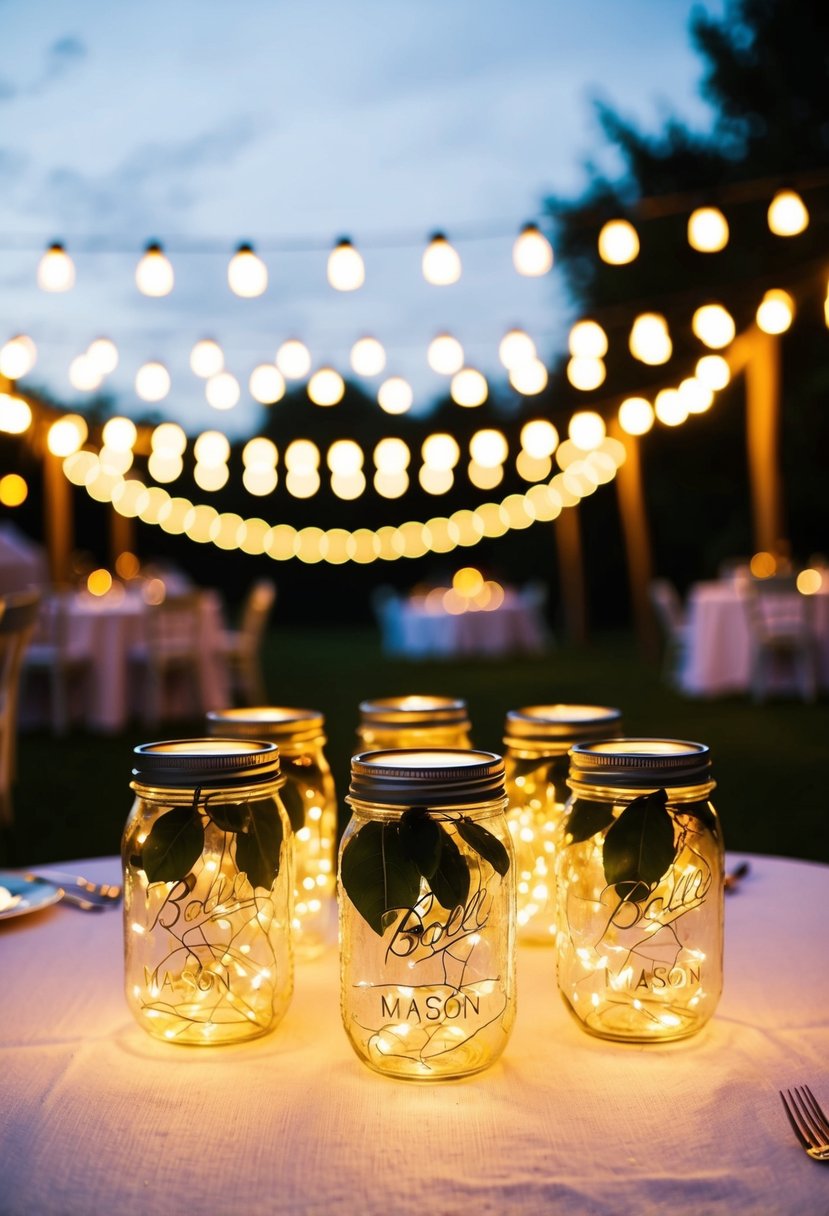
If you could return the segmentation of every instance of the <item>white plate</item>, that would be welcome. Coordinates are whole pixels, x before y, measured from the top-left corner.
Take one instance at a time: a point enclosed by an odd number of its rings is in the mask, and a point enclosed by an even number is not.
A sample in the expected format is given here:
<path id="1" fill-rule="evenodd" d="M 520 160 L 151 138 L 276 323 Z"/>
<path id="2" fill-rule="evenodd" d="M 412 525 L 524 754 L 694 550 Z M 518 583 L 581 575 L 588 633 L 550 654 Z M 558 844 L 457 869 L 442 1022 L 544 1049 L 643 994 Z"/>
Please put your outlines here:
<path id="1" fill-rule="evenodd" d="M 58 901 L 63 893 L 60 887 L 47 882 L 30 882 L 11 872 L 0 870 L 0 919 L 15 917 L 37 911 Z M 7 900 L 6 891 L 11 898 Z"/>

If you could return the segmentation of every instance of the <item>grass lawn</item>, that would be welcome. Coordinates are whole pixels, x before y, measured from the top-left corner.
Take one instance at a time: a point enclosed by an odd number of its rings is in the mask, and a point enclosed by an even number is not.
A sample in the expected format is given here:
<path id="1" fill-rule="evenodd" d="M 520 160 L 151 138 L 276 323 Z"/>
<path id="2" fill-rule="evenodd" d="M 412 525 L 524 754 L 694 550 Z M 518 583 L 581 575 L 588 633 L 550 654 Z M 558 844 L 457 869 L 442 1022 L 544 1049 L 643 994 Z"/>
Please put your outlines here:
<path id="1" fill-rule="evenodd" d="M 796 701 L 776 701 L 760 708 L 743 699 L 696 701 L 683 698 L 661 685 L 658 669 L 641 661 L 629 635 L 601 635 L 584 649 L 560 648 L 543 657 L 485 661 L 411 663 L 382 657 L 375 632 L 368 629 L 280 630 L 270 633 L 265 648 L 266 681 L 273 703 L 317 708 L 326 714 L 329 742 L 327 749 L 340 794 L 342 826 L 348 818 L 345 795 L 360 699 L 406 693 L 443 693 L 467 698 L 476 746 L 500 751 L 505 711 L 525 705 L 555 701 L 580 701 L 620 706 L 628 733 L 700 740 L 711 745 L 718 788 L 713 797 L 721 817 L 727 847 L 736 850 L 780 854 L 829 862 L 829 813 L 825 767 L 829 758 L 829 701 L 808 707 Z M 131 748 L 147 740 L 137 724 L 121 736 L 100 736 L 78 731 L 59 741 L 44 733 L 21 736 L 15 795 L 16 824 L 0 841 L 0 864 L 25 865 L 118 852 L 121 830 L 130 806 Z M 200 721 L 168 725 L 157 737 L 185 737 L 202 732 Z"/>

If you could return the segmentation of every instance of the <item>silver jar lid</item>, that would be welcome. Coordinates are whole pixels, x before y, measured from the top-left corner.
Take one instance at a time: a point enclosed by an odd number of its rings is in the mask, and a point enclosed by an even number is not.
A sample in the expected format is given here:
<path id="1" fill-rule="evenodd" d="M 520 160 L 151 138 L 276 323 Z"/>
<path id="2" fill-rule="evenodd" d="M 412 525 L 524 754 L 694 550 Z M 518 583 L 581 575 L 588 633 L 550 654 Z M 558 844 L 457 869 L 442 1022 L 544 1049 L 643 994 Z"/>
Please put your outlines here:
<path id="1" fill-rule="evenodd" d="M 708 745 L 682 740 L 647 738 L 622 738 L 614 740 L 576 744 L 570 751 L 570 783 L 628 788 L 672 787 L 705 783 L 710 781 L 711 760 Z"/>
<path id="2" fill-rule="evenodd" d="M 159 787 L 182 788 L 216 788 L 270 783 L 282 779 L 278 746 L 268 742 L 225 738 L 197 738 L 156 742 L 139 745 L 134 750 L 133 777 L 137 783 Z"/>
<path id="3" fill-rule="evenodd" d="M 269 740 L 276 743 L 305 742 L 319 738 L 324 731 L 324 715 L 317 710 L 282 706 L 263 706 L 257 707 L 233 708 L 208 712 L 206 716 L 208 729 L 212 735 L 234 738 Z"/>
<path id="4" fill-rule="evenodd" d="M 363 752 L 352 757 L 349 802 L 371 803 L 393 807 L 465 805 L 492 802 L 505 796 L 505 772 L 503 758 L 493 752 L 443 748 L 410 748 Z"/>
<path id="5" fill-rule="evenodd" d="M 505 743 L 512 743 L 550 743 L 566 747 L 575 743 L 609 738 L 619 734 L 622 720 L 621 710 L 611 707 L 581 704 L 557 703 L 531 706 L 507 712 L 505 724 Z"/>
<path id="6" fill-rule="evenodd" d="M 470 728 L 466 702 L 462 699 L 429 695 L 408 695 L 404 696 L 365 700 L 359 706 L 362 725 L 380 729 L 422 729 L 448 727 Z"/>

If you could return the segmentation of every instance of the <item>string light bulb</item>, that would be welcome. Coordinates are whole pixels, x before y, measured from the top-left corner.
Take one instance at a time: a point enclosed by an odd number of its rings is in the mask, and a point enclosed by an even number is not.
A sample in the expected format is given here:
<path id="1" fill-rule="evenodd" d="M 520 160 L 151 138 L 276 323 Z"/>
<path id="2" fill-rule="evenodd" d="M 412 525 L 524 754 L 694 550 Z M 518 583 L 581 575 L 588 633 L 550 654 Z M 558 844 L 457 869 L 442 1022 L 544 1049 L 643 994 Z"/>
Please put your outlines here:
<path id="1" fill-rule="evenodd" d="M 342 400 L 345 392 L 345 385 L 343 379 L 337 371 L 330 367 L 324 367 L 317 370 L 308 381 L 307 392 L 310 399 L 316 405 L 326 407 L 335 405 Z"/>
<path id="2" fill-rule="evenodd" d="M 670 359 L 672 352 L 672 344 L 666 320 L 660 313 L 645 313 L 639 315 L 634 321 L 629 338 L 629 348 L 632 355 L 641 362 L 651 366 L 661 365 Z"/>
<path id="3" fill-rule="evenodd" d="M 356 341 L 352 347 L 350 354 L 350 361 L 352 369 L 357 376 L 372 377 L 382 373 L 386 365 L 386 355 L 383 347 L 379 340 L 371 336 L 364 336 Z"/>
<path id="4" fill-rule="evenodd" d="M 373 457 L 375 466 L 379 472 L 391 475 L 402 474 L 410 464 L 410 453 L 409 448 L 405 441 L 396 437 L 387 437 L 380 440 L 374 448 Z"/>
<path id="5" fill-rule="evenodd" d="M 601 358 L 582 356 L 574 356 L 569 359 L 566 370 L 568 381 L 577 389 L 581 391 L 591 391 L 599 387 L 604 381 L 606 374 L 605 364 Z"/>
<path id="6" fill-rule="evenodd" d="M 280 401 L 285 394 L 286 389 L 284 377 L 274 364 L 261 364 L 254 368 L 249 377 L 249 390 L 252 397 L 261 404 L 270 405 Z"/>
<path id="7" fill-rule="evenodd" d="M 18 380 L 27 374 L 34 366 L 37 356 L 37 349 L 33 340 L 26 335 L 20 334 L 8 340 L 0 349 L 0 374 L 11 380 Z"/>
<path id="8" fill-rule="evenodd" d="M 339 240 L 329 255 L 327 266 L 327 276 L 330 286 L 336 290 L 343 292 L 358 290 L 365 282 L 365 270 L 363 260 L 360 254 L 349 239 L 345 237 Z"/>
<path id="9" fill-rule="evenodd" d="M 790 294 L 780 289 L 770 289 L 765 294 L 757 310 L 756 321 L 759 328 L 766 333 L 772 335 L 782 334 L 791 327 L 794 316 L 794 300 Z"/>
<path id="10" fill-rule="evenodd" d="M 261 296 L 266 291 L 268 283 L 268 271 L 263 261 L 257 256 L 249 243 L 241 243 L 228 264 L 227 274 L 229 289 L 236 295 L 242 298 L 255 298 Z"/>
<path id="11" fill-rule="evenodd" d="M 174 271 L 160 244 L 154 241 L 147 244 L 145 251 L 137 265 L 135 273 L 136 285 L 141 293 L 150 297 L 160 298 L 170 294 L 174 286 Z"/>
<path id="12" fill-rule="evenodd" d="M 400 377 L 390 377 L 381 384 L 378 393 L 378 403 L 385 412 L 394 415 L 406 413 L 411 407 L 413 402 L 413 390 L 407 381 Z"/>
<path id="13" fill-rule="evenodd" d="M 622 219 L 617 219 L 606 222 L 600 231 L 598 239 L 598 249 L 601 259 L 607 264 L 616 266 L 628 264 L 638 256 L 640 246 L 638 235 L 635 228 L 629 221 Z"/>
<path id="14" fill-rule="evenodd" d="M 688 410 L 679 393 L 676 389 L 666 388 L 657 393 L 654 403 L 654 411 L 657 419 L 665 425 L 672 427 L 678 426 L 685 422 L 688 416 Z"/>
<path id="15" fill-rule="evenodd" d="M 329 470 L 338 477 L 349 478 L 359 473 L 363 466 L 364 458 L 362 450 L 356 441 L 345 439 L 336 441 L 329 447 L 326 460 Z"/>
<path id="16" fill-rule="evenodd" d="M 422 272 L 426 281 L 434 285 L 451 285 L 460 279 L 462 271 L 461 261 L 457 252 L 443 233 L 434 233 L 430 238 L 429 243 L 422 257 Z"/>
<path id="17" fill-rule="evenodd" d="M 632 436 L 641 436 L 651 430 L 654 424 L 655 415 L 652 405 L 645 398 L 637 397 L 632 397 L 623 401 L 619 408 L 618 417 L 621 428 L 628 434 Z"/>
<path id="18" fill-rule="evenodd" d="M 88 354 L 82 354 L 75 357 L 70 364 L 68 373 L 70 384 L 77 390 L 83 392 L 96 390 L 102 382 L 102 376 L 95 363 Z"/>
<path id="19" fill-rule="evenodd" d="M 708 253 L 720 252 L 727 245 L 729 238 L 729 227 L 726 219 L 720 208 L 705 206 L 694 210 L 688 218 L 687 231 L 687 238 L 690 246 L 697 251 Z"/>
<path id="20" fill-rule="evenodd" d="M 603 417 L 594 411 L 578 411 L 571 417 L 568 427 L 568 435 L 573 444 L 583 452 L 591 451 L 599 447 L 606 435 L 606 429 Z"/>
<path id="21" fill-rule="evenodd" d="M 453 469 L 457 464 L 460 457 L 460 448 L 454 437 L 447 433 L 435 433 L 428 435 L 421 446 L 421 456 L 425 465 L 435 470 L 443 471 Z"/>
<path id="22" fill-rule="evenodd" d="M 157 402 L 162 400 L 168 395 L 171 385 L 171 380 L 168 370 L 160 361 L 150 361 L 141 366 L 136 374 L 135 381 L 135 391 L 140 398 L 148 402 Z"/>
<path id="23" fill-rule="evenodd" d="M 86 421 L 81 415 L 73 414 L 67 414 L 52 424 L 47 435 L 47 447 L 53 455 L 63 458 L 72 455 L 81 449 L 88 436 L 88 427 Z"/>
<path id="24" fill-rule="evenodd" d="M 51 244 L 43 255 L 38 266 L 37 275 L 38 286 L 44 291 L 52 293 L 61 293 L 71 290 L 75 283 L 75 270 L 74 263 L 62 244 L 56 242 Z"/>
<path id="25" fill-rule="evenodd" d="M 535 395 L 543 391 L 548 382 L 548 373 L 542 361 L 536 358 L 509 371 L 509 382 L 514 389 L 523 395 Z"/>
<path id="26" fill-rule="evenodd" d="M 535 223 L 527 223 L 522 228 L 514 244 L 512 256 L 514 268 L 519 274 L 529 277 L 539 277 L 551 271 L 554 259 L 552 246 Z"/>
<path id="27" fill-rule="evenodd" d="M 482 373 L 476 369 L 469 367 L 464 367 L 453 376 L 450 386 L 450 395 L 455 403 L 466 408 L 473 408 L 481 405 L 486 401 L 488 394 L 488 387 L 486 379 Z"/>
<path id="28" fill-rule="evenodd" d="M 767 217 L 769 229 L 773 234 L 783 237 L 789 237 L 798 235 L 808 227 L 809 219 L 809 213 L 800 195 L 791 190 L 781 190 L 776 193 L 768 209 Z"/>
<path id="29" fill-rule="evenodd" d="M 720 349 L 730 344 L 735 337 L 736 329 L 734 320 L 730 313 L 720 304 L 710 304 L 699 307 L 695 312 L 692 319 L 692 329 L 697 338 L 705 345 L 713 349 Z"/>
<path id="30" fill-rule="evenodd" d="M 234 408 L 240 399 L 241 391 L 238 380 L 229 372 L 223 371 L 207 379 L 205 386 L 205 396 L 208 403 L 215 409 L 224 411 Z"/>
<path id="31" fill-rule="evenodd" d="M 289 339 L 282 344 L 276 354 L 275 361 L 278 369 L 286 379 L 303 379 L 311 368 L 311 356 L 306 346 L 299 339 Z"/>
<path id="32" fill-rule="evenodd" d="M 105 446 L 117 452 L 123 452 L 131 450 L 134 446 L 137 439 L 137 429 L 134 423 L 128 418 L 121 416 L 117 416 L 109 419 L 105 424 L 102 431 L 102 436 Z"/>
<path id="33" fill-rule="evenodd" d="M 521 448 L 536 460 L 551 456 L 558 445 L 559 439 L 558 433 L 554 425 L 546 419 L 533 419 L 524 424 L 520 433 Z"/>
<path id="34" fill-rule="evenodd" d="M 463 367 L 464 361 L 464 352 L 461 343 L 449 333 L 441 333 L 431 340 L 427 352 L 427 360 L 432 370 L 442 375 L 453 375 Z"/>
<path id="35" fill-rule="evenodd" d="M 574 357 L 580 357 L 601 359 L 606 355 L 608 348 L 608 341 L 606 332 L 598 323 L 592 320 L 586 319 L 578 322 L 571 328 L 568 341 L 569 353 Z"/>
<path id="36" fill-rule="evenodd" d="M 185 451 L 187 444 L 187 437 L 182 427 L 176 423 L 164 422 L 155 427 L 151 436 L 151 449 L 163 455 L 180 456 Z"/>
<path id="37" fill-rule="evenodd" d="M 731 373 L 727 360 L 719 355 L 707 355 L 701 357 L 696 364 L 694 376 L 704 385 L 715 391 L 719 391 L 723 389 L 730 383 Z"/>
<path id="38" fill-rule="evenodd" d="M 499 343 L 499 358 L 504 367 L 509 371 L 516 369 L 538 358 L 535 344 L 530 336 L 522 330 L 514 328 L 506 333 Z"/>
<path id="39" fill-rule="evenodd" d="M 469 453 L 472 461 L 482 468 L 493 468 L 501 466 L 507 458 L 509 451 L 507 440 L 503 433 L 495 429 L 486 428 L 474 433 L 469 442 Z"/>
<path id="40" fill-rule="evenodd" d="M 195 343 L 190 354 L 190 368 L 196 376 L 205 379 L 218 374 L 224 369 L 224 357 L 222 349 L 214 339 L 204 338 Z"/>
<path id="41" fill-rule="evenodd" d="M 117 346 L 111 339 L 104 337 L 93 340 L 90 344 L 86 353 L 95 366 L 99 373 L 103 376 L 110 374 L 118 367 L 119 355 Z"/>
<path id="42" fill-rule="evenodd" d="M 196 439 L 193 446 L 193 453 L 197 462 L 207 467 L 216 467 L 226 463 L 230 455 L 230 444 L 228 438 L 221 432 L 214 430 L 208 430 L 200 434 Z"/>

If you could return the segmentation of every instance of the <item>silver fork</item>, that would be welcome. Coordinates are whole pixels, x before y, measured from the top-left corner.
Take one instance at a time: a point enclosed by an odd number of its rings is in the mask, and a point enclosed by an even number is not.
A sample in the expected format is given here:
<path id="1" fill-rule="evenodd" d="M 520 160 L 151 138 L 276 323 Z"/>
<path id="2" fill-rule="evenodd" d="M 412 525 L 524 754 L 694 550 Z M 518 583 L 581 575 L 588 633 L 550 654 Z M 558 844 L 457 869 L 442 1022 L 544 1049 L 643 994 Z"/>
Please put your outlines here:
<path id="1" fill-rule="evenodd" d="M 798 1141 L 809 1156 L 816 1161 L 829 1164 L 829 1121 L 808 1086 L 804 1085 L 785 1092 L 780 1091 L 780 1096 L 788 1119 Z"/>
<path id="2" fill-rule="evenodd" d="M 50 883 L 61 888 L 66 892 L 72 892 L 86 899 L 102 906 L 116 903 L 121 899 L 122 890 L 120 886 L 104 883 L 96 883 L 87 878 L 47 868 L 40 872 L 26 872 L 21 876 L 28 881 Z"/>

